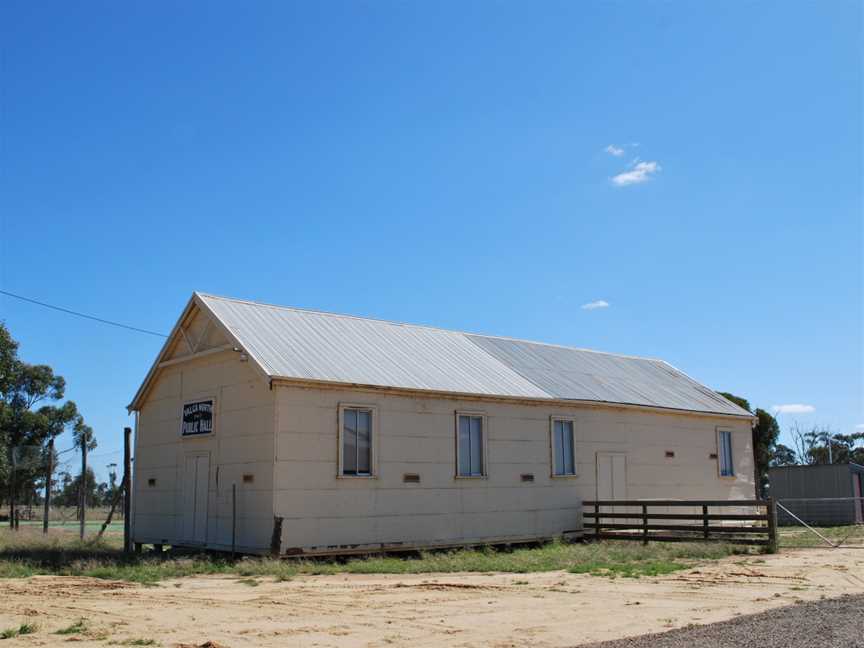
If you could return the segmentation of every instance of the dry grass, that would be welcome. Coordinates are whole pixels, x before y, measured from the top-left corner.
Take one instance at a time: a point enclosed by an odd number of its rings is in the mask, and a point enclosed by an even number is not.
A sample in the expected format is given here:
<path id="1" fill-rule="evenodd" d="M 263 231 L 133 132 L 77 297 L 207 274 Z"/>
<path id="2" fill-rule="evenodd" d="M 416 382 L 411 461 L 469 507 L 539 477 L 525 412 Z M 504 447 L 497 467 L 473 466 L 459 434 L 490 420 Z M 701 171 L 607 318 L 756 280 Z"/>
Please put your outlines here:
<path id="1" fill-rule="evenodd" d="M 10 628 L 0 631 L 0 640 L 11 639 L 23 635 L 28 635 L 37 632 L 38 628 L 36 624 L 28 622 L 21 624 L 17 627 Z"/>
<path id="2" fill-rule="evenodd" d="M 199 554 L 128 555 L 122 553 L 120 543 L 113 541 L 81 541 L 68 534 L 55 534 L 44 537 L 40 533 L 12 532 L 4 530 L 0 532 L 0 578 L 27 577 L 38 574 L 81 576 L 152 583 L 165 579 L 197 575 L 236 575 L 251 587 L 256 577 L 272 577 L 285 580 L 300 574 L 395 574 L 481 572 L 525 573 L 564 570 L 572 572 L 631 577 L 663 574 L 688 567 L 700 561 L 719 559 L 732 554 L 749 553 L 748 549 L 724 544 L 653 543 L 649 545 L 614 541 L 583 544 L 557 542 L 511 549 L 481 548 L 423 552 L 405 556 L 377 555 L 344 559 L 296 559 L 246 558 L 233 561 L 223 555 Z"/>

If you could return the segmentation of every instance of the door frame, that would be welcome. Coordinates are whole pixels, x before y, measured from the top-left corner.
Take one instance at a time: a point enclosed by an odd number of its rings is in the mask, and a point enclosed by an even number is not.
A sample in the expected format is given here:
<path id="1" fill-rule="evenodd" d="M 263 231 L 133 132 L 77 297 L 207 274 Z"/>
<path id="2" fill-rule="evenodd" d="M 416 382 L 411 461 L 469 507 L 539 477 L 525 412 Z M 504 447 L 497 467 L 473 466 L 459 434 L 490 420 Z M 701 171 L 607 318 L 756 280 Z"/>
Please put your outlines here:
<path id="1" fill-rule="evenodd" d="M 204 539 L 200 541 L 194 539 L 195 531 L 195 522 L 197 498 L 193 497 L 192 523 L 193 533 L 193 538 L 182 537 L 182 541 L 187 544 L 203 546 L 207 544 L 207 534 L 209 523 L 209 513 L 210 469 L 212 454 L 210 450 L 191 450 L 183 452 L 183 503 L 184 507 L 182 515 L 182 527 L 183 531 L 181 535 L 186 536 L 185 529 L 186 517 L 188 513 L 185 509 L 186 490 L 188 482 L 188 476 L 186 472 L 186 466 L 189 459 L 194 458 L 206 457 L 208 461 L 207 480 L 207 484 L 205 492 L 205 506 L 206 508 L 204 518 Z M 196 490 L 195 495 L 197 496 L 197 473 L 196 478 L 193 483 Z"/>
<path id="2" fill-rule="evenodd" d="M 628 452 L 624 451 L 595 451 L 595 499 L 600 501 L 599 486 L 599 461 L 601 456 L 624 456 L 625 474 L 625 489 L 627 488 L 628 456 Z"/>

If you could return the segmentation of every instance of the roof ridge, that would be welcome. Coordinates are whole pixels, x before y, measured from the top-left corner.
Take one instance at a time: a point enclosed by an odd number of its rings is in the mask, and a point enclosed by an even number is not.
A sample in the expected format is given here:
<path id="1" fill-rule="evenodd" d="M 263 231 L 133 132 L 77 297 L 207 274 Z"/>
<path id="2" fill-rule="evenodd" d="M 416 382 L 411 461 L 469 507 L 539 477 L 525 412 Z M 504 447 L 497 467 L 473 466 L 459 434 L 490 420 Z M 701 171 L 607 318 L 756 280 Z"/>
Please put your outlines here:
<path id="1" fill-rule="evenodd" d="M 597 354 L 630 359 L 634 359 L 667 364 L 677 371 L 677 369 L 661 358 L 609 352 L 586 348 L 500 335 L 493 335 L 459 330 L 372 317 L 368 317 L 308 308 L 275 304 L 266 302 L 215 295 L 196 291 L 195 294 L 201 297 L 284 310 L 357 320 L 377 322 L 391 325 L 438 331 L 463 335 L 525 343 Z"/>

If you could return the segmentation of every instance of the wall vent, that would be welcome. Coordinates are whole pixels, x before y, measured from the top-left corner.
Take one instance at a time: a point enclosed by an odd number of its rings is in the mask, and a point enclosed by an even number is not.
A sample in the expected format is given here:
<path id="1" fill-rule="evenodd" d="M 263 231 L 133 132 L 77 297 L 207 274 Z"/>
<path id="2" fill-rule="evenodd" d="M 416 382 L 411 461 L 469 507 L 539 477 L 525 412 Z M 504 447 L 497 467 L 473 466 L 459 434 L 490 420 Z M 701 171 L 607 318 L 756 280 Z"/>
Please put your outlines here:
<path id="1" fill-rule="evenodd" d="M 535 480 L 534 475 L 532 474 L 522 474 L 521 477 L 521 481 L 524 482 L 534 482 Z"/>
<path id="2" fill-rule="evenodd" d="M 149 478 L 148 481 L 148 487 L 155 487 L 156 485 L 156 479 L 154 478 Z"/>
<path id="3" fill-rule="evenodd" d="M 243 483 L 253 483 L 254 481 L 254 475 L 252 474 L 243 474 L 242 479 Z"/>
<path id="4" fill-rule="evenodd" d="M 403 483 L 420 483 L 420 475 L 415 473 L 404 473 L 403 476 Z"/>
<path id="5" fill-rule="evenodd" d="M 673 451 L 668 451 L 668 449 L 665 453 L 665 457 L 668 458 L 674 458 L 675 456 L 675 452 Z"/>

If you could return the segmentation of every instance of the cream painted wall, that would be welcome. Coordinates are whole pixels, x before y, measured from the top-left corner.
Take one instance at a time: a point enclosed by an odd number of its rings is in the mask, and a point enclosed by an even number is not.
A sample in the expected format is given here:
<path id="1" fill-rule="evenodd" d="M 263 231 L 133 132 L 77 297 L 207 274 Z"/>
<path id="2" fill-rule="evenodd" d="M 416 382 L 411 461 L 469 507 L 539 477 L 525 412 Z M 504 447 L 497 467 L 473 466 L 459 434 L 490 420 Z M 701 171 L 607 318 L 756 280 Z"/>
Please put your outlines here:
<path id="1" fill-rule="evenodd" d="M 351 545 L 428 544 L 508 538 L 550 536 L 581 527 L 580 500 L 595 498 L 595 458 L 598 451 L 626 452 L 628 498 L 752 499 L 754 491 L 750 422 L 726 419 L 609 408 L 537 405 L 398 395 L 377 391 L 276 385 L 277 430 L 274 513 L 284 518 L 281 548 L 319 551 Z M 377 407 L 377 478 L 337 478 L 339 403 L 367 404 Z M 488 479 L 475 480 L 455 479 L 455 412 L 459 410 L 482 411 L 487 415 L 488 451 Z M 567 478 L 550 477 L 550 416 L 574 417 L 578 476 Z M 719 478 L 717 460 L 717 426 L 732 430 L 736 478 Z M 419 473 L 420 484 L 403 483 L 403 473 Z M 534 483 L 521 482 L 523 472 L 534 474 Z"/>
<path id="2" fill-rule="evenodd" d="M 189 453 L 204 452 L 210 456 L 207 538 L 207 547 L 231 548 L 231 486 L 237 484 L 237 547 L 243 549 L 269 548 L 273 522 L 274 395 L 268 384 L 249 362 L 242 362 L 238 353 L 224 351 L 165 367 L 161 370 L 140 411 L 135 439 L 133 539 L 137 543 L 182 544 L 184 457 Z M 213 435 L 183 438 L 180 433 L 182 406 L 184 402 L 215 397 L 214 431 Z M 225 343 L 217 337 L 210 345 L 215 347 Z M 252 475 L 252 483 L 244 483 L 242 475 Z M 156 479 L 154 487 L 149 485 L 149 479 Z"/>

